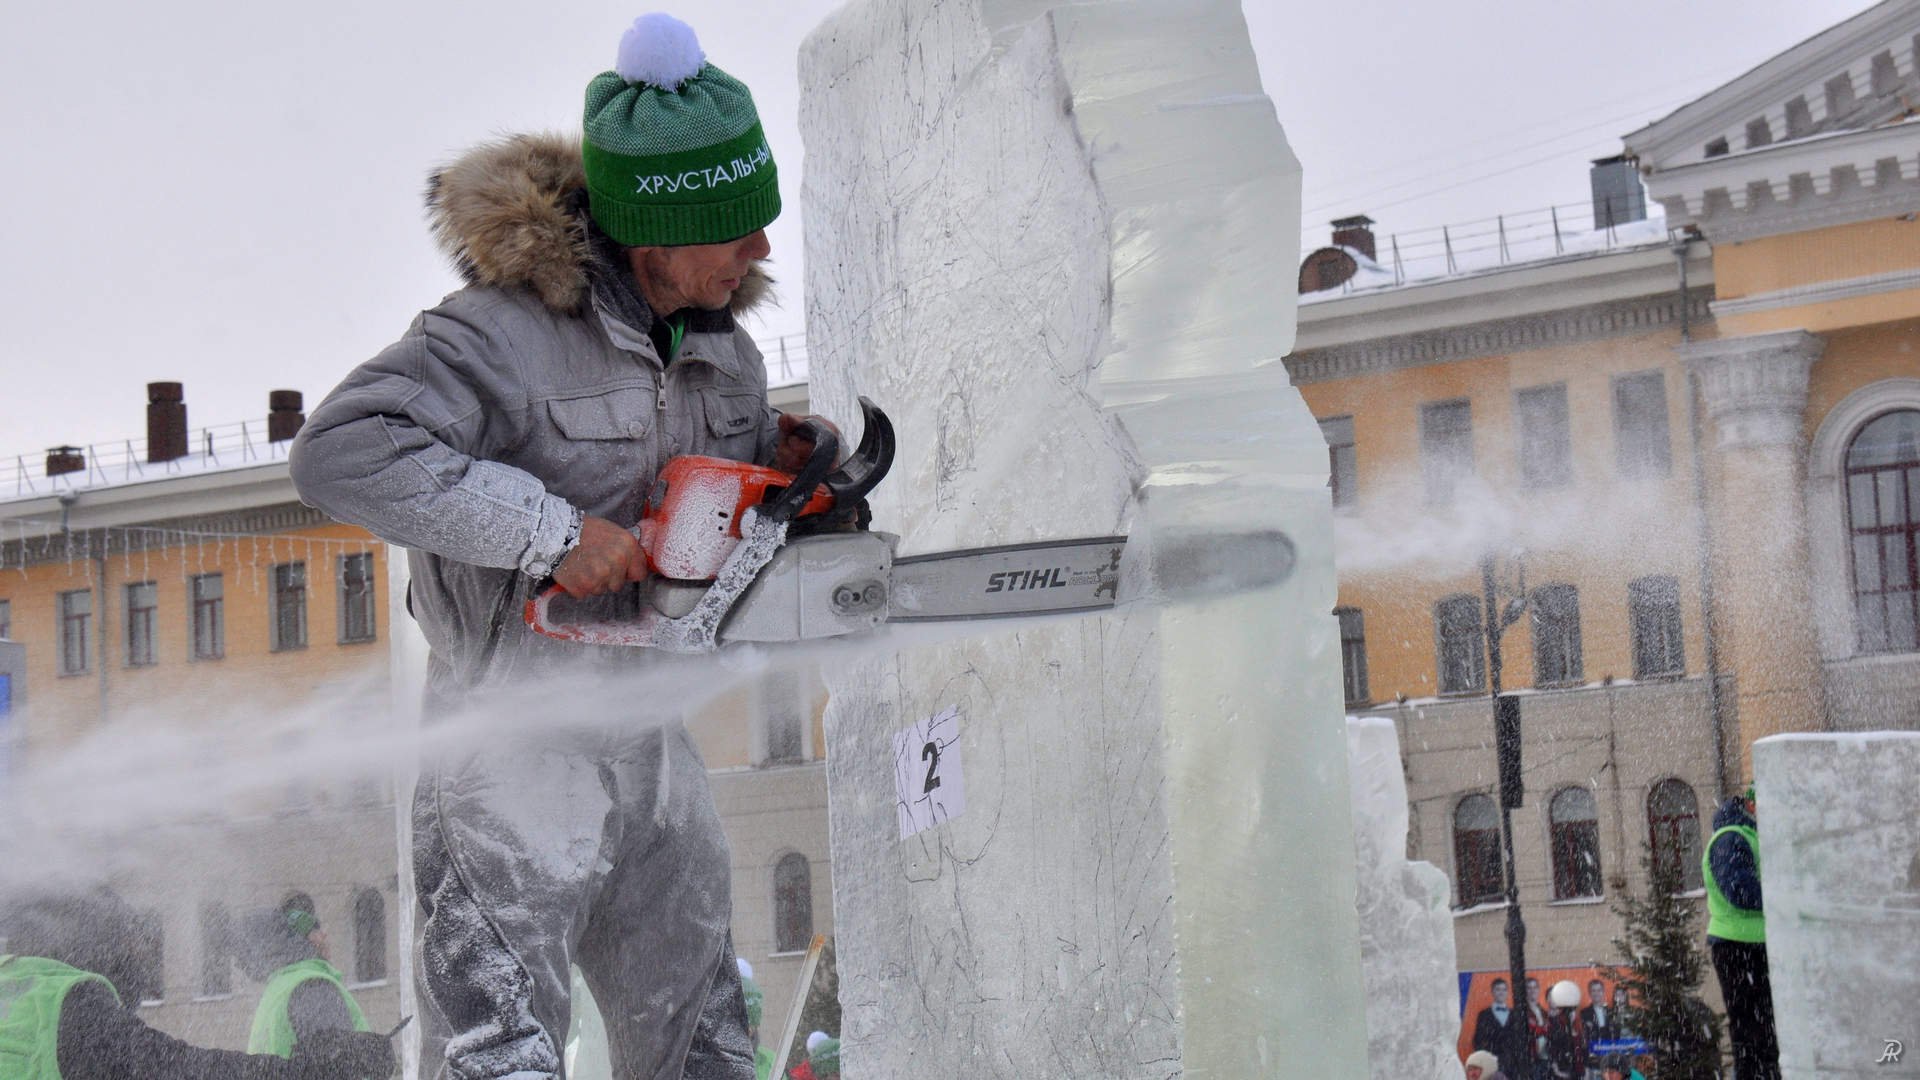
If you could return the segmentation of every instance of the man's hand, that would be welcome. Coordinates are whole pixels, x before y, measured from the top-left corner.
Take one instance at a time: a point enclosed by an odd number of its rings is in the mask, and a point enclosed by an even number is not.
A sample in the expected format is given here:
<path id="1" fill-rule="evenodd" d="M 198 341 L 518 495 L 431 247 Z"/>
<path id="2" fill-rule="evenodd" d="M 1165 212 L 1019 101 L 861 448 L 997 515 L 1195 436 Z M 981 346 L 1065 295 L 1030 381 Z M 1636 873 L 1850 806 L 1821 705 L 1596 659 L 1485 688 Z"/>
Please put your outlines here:
<path id="1" fill-rule="evenodd" d="M 772 466 L 783 472 L 792 474 L 800 471 L 811 457 L 815 444 L 801 425 L 808 419 L 816 420 L 830 429 L 839 437 L 839 429 L 830 421 L 816 415 L 805 416 L 783 413 L 778 416 L 779 437 Z"/>
<path id="2" fill-rule="evenodd" d="M 645 555 L 633 533 L 605 519 L 589 516 L 583 519 L 578 544 L 566 554 L 553 574 L 554 581 L 568 594 L 577 598 L 617 591 L 630 582 L 644 580 L 648 573 Z"/>
<path id="3" fill-rule="evenodd" d="M 296 1042 L 290 1062 L 290 1072 L 300 1080 L 387 1080 L 394 1070 L 395 1058 L 390 1039 L 377 1033 L 330 1029 L 311 1033 Z"/>

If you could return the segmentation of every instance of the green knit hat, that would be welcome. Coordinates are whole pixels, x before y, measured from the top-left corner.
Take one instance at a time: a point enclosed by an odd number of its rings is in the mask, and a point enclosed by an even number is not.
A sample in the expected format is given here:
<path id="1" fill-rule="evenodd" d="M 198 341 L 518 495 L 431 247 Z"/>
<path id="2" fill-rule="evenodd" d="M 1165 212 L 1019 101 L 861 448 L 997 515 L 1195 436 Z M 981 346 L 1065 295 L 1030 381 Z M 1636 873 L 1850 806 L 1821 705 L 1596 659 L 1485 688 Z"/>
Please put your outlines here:
<path id="1" fill-rule="evenodd" d="M 817 1039 L 811 1035 L 807 1041 L 808 1059 L 817 1080 L 832 1080 L 840 1075 L 840 1043 L 838 1039 L 816 1032 Z"/>
<path id="2" fill-rule="evenodd" d="M 588 86 L 585 98 L 583 159 L 593 220 L 616 242 L 629 247 L 724 243 L 755 233 L 773 221 L 781 210 L 776 170 L 748 87 L 706 60 L 690 26 L 659 13 L 640 16 L 623 36 L 614 70 L 599 74 Z"/>
<path id="3" fill-rule="evenodd" d="M 753 977 L 752 966 L 743 958 L 735 958 L 741 976 L 742 988 L 750 1028 L 758 1028 L 762 1021 L 764 997 L 762 991 Z"/>

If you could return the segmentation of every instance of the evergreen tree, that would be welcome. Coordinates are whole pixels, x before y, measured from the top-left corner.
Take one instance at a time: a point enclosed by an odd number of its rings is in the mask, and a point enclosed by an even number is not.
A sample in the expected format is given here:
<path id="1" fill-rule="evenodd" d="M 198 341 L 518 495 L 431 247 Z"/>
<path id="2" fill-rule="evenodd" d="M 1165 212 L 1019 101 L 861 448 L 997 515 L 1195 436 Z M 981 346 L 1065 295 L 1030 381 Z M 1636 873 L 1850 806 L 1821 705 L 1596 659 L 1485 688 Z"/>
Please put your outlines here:
<path id="1" fill-rule="evenodd" d="M 1694 902 L 1679 895 L 1685 886 L 1679 859 L 1657 859 L 1649 846 L 1641 858 L 1649 883 L 1645 897 L 1634 897 L 1619 881 L 1613 911 L 1622 918 L 1624 936 L 1613 940 L 1615 951 L 1629 960 L 1610 974 L 1628 989 L 1629 999 L 1620 1017 L 1627 1032 L 1646 1041 L 1651 1059 L 1646 1071 L 1651 1080 L 1713 1080 L 1720 1076 L 1721 1017 L 1703 1003 L 1698 995 L 1707 968 L 1701 912 Z"/>

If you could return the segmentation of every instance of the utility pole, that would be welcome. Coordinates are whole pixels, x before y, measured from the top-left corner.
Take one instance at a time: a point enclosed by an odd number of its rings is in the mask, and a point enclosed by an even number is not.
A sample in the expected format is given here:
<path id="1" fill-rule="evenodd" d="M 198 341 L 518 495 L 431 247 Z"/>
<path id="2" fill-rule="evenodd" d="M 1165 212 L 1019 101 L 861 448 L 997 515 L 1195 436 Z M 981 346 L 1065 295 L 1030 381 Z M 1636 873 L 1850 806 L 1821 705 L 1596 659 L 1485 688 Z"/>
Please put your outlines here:
<path id="1" fill-rule="evenodd" d="M 1503 659 L 1501 643 L 1504 632 L 1528 610 L 1523 554 L 1510 557 L 1517 567 L 1514 594 L 1501 606 L 1496 586 L 1495 557 L 1491 551 L 1482 557 L 1481 569 L 1490 694 L 1494 714 L 1507 906 L 1505 933 L 1508 946 L 1510 983 L 1516 1004 L 1527 998 L 1521 1017 L 1529 1026 L 1518 1076 L 1530 1076 L 1535 1044 L 1529 1024 L 1535 1003 L 1526 992 L 1525 927 L 1520 908 L 1511 814 L 1523 803 L 1524 791 L 1521 770 L 1521 732 L 1519 698 L 1502 694 Z"/>

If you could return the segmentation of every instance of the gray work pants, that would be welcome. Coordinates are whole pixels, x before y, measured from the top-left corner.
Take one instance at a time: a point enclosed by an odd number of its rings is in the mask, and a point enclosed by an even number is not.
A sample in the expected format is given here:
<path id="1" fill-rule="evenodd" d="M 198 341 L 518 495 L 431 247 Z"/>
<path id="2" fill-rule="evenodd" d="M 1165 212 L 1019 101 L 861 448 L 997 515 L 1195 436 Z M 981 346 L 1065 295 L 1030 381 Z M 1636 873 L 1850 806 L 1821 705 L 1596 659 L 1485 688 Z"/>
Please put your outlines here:
<path id="1" fill-rule="evenodd" d="M 570 964 L 579 966 L 603 1014 L 615 1076 L 621 1080 L 753 1080 L 754 1070 L 742 989 L 730 944 L 730 856 L 703 765 L 684 726 L 673 722 L 622 735 L 576 733 L 533 740 L 512 739 L 425 770 L 413 804 L 413 856 L 421 915 L 419 980 L 428 1015 L 423 1066 L 450 1080 L 524 1080 L 563 1076 L 562 1047 L 570 1022 Z"/>

